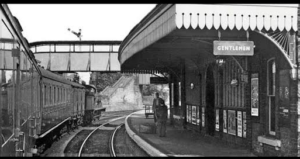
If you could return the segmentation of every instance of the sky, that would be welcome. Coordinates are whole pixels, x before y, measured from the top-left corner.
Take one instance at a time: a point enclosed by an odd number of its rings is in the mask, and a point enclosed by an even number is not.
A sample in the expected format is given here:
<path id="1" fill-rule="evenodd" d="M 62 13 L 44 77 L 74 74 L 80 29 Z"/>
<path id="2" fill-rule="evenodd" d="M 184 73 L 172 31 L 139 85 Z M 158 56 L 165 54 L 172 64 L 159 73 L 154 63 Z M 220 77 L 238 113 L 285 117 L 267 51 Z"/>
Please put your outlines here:
<path id="1" fill-rule="evenodd" d="M 9 7 L 13 15 L 17 17 L 23 29 L 23 34 L 27 39 L 30 42 L 53 40 L 79 40 L 75 35 L 68 31 L 68 28 L 77 32 L 81 29 L 82 40 L 124 40 L 132 28 L 137 24 L 157 5 L 155 4 L 8 4 Z M 79 73 L 81 79 L 89 83 L 89 73 Z"/>

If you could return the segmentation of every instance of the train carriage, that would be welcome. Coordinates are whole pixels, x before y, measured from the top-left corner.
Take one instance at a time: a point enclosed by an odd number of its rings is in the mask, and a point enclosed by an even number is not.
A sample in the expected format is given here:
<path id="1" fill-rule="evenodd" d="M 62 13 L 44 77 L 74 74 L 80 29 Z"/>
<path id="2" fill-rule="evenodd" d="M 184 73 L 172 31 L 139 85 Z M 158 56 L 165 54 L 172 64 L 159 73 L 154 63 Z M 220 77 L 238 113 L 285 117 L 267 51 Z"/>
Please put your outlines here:
<path id="1" fill-rule="evenodd" d="M 52 142 L 59 139 L 62 134 L 71 129 L 75 128 L 82 123 L 82 120 L 84 113 L 82 110 L 84 110 L 83 104 L 84 98 L 84 93 L 85 87 L 80 84 L 66 80 L 61 76 L 46 70 L 40 67 L 41 74 L 41 78 L 40 82 L 41 88 L 41 96 L 42 94 L 41 103 L 42 115 L 41 122 L 42 124 L 40 128 L 41 132 L 35 136 L 36 140 L 35 146 L 38 148 L 38 153 L 43 152 L 47 147 L 51 146 Z"/>
<path id="2" fill-rule="evenodd" d="M 95 112 L 89 117 L 93 118 L 106 109 L 101 108 L 93 103 L 86 101 L 86 94 L 88 87 L 68 80 L 60 75 L 44 69 L 39 66 L 28 46 L 28 41 L 22 36 L 22 28 L 17 19 L 11 14 L 7 4 L 0 4 L 0 19 L 1 17 L 0 27 L 0 99 L 0 156 L 27 156 L 38 155 L 50 147 L 52 143 L 60 138 L 62 134 L 81 125 L 86 113 L 86 107 L 90 111 Z"/>

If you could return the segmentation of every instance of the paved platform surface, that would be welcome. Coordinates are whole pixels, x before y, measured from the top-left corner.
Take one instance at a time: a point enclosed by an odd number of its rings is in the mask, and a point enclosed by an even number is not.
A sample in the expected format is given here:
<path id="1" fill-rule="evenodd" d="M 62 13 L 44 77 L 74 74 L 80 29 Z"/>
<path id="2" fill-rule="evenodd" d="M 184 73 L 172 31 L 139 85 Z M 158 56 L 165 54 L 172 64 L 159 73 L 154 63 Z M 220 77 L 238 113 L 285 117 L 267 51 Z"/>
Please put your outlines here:
<path id="1" fill-rule="evenodd" d="M 252 157 L 256 156 L 249 151 L 245 149 L 233 146 L 230 146 L 222 141 L 215 139 L 213 139 L 209 136 L 204 136 L 199 133 L 184 129 L 176 128 L 167 123 L 167 137 L 159 137 L 158 134 L 150 133 L 145 133 L 139 132 L 140 128 L 140 125 L 154 125 L 154 121 L 153 118 L 146 118 L 143 110 L 133 113 L 127 117 L 125 122 L 126 130 L 129 136 L 142 148 L 151 156 L 204 156 L 233 156 Z"/>

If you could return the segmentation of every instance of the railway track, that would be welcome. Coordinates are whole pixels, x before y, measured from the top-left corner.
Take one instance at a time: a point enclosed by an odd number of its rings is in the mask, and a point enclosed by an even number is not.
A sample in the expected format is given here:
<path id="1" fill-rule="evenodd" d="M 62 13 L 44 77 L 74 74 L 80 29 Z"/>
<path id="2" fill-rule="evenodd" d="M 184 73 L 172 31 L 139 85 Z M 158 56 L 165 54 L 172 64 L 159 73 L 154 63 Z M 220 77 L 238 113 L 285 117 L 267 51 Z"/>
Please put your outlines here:
<path id="1" fill-rule="evenodd" d="M 55 157 L 80 157 L 78 156 L 87 157 L 110 157 L 143 156 L 148 156 L 145 152 L 137 146 L 135 142 L 129 137 L 124 126 L 125 118 L 129 113 L 133 112 L 124 112 L 110 113 L 103 118 L 99 121 L 95 121 L 90 125 L 82 127 L 64 136 L 61 141 L 59 141 L 53 145 L 42 156 Z"/>
<path id="2" fill-rule="evenodd" d="M 120 116 L 122 117 L 117 117 L 106 122 L 96 127 L 91 127 L 83 130 L 76 135 L 72 140 L 74 139 L 73 144 L 72 142 L 66 147 L 65 152 L 66 156 L 81 157 L 111 157 L 116 156 L 115 150 L 113 150 L 114 146 L 113 145 L 114 139 L 113 139 L 116 132 L 120 126 L 124 124 L 124 120 L 120 120 L 125 118 L 127 116 Z"/>
<path id="3" fill-rule="evenodd" d="M 117 127 L 115 129 L 110 138 L 110 143 L 109 141 L 110 145 L 109 143 L 110 148 L 108 149 L 110 149 L 110 153 L 111 157 L 117 157 L 117 156 L 114 145 L 115 142 L 114 141 L 116 133 L 120 128 L 120 127 L 124 125 L 124 123 L 121 124 Z"/>

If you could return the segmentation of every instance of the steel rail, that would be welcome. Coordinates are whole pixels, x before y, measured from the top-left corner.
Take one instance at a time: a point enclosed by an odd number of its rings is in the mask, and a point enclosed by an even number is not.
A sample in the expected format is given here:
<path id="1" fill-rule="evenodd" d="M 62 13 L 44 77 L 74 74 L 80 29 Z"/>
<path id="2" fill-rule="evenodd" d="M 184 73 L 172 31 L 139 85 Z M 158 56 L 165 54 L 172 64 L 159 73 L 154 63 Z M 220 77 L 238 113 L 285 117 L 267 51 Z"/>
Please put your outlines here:
<path id="1" fill-rule="evenodd" d="M 126 123 L 123 123 L 121 124 L 117 127 L 115 129 L 111 136 L 110 141 L 110 151 L 111 157 L 117 157 L 116 154 L 115 150 L 114 149 L 114 141 L 115 135 L 118 129 Z"/>
<path id="2" fill-rule="evenodd" d="M 111 120 L 105 123 L 104 123 L 93 130 L 86 138 L 83 142 L 80 148 L 78 155 L 78 157 L 81 157 L 82 151 L 84 146 L 86 142 L 89 138 L 94 132 L 102 127 L 106 126 L 105 125 L 110 123 L 111 122 L 118 120 L 122 118 L 125 118 L 126 116 L 127 115 L 117 118 Z"/>

